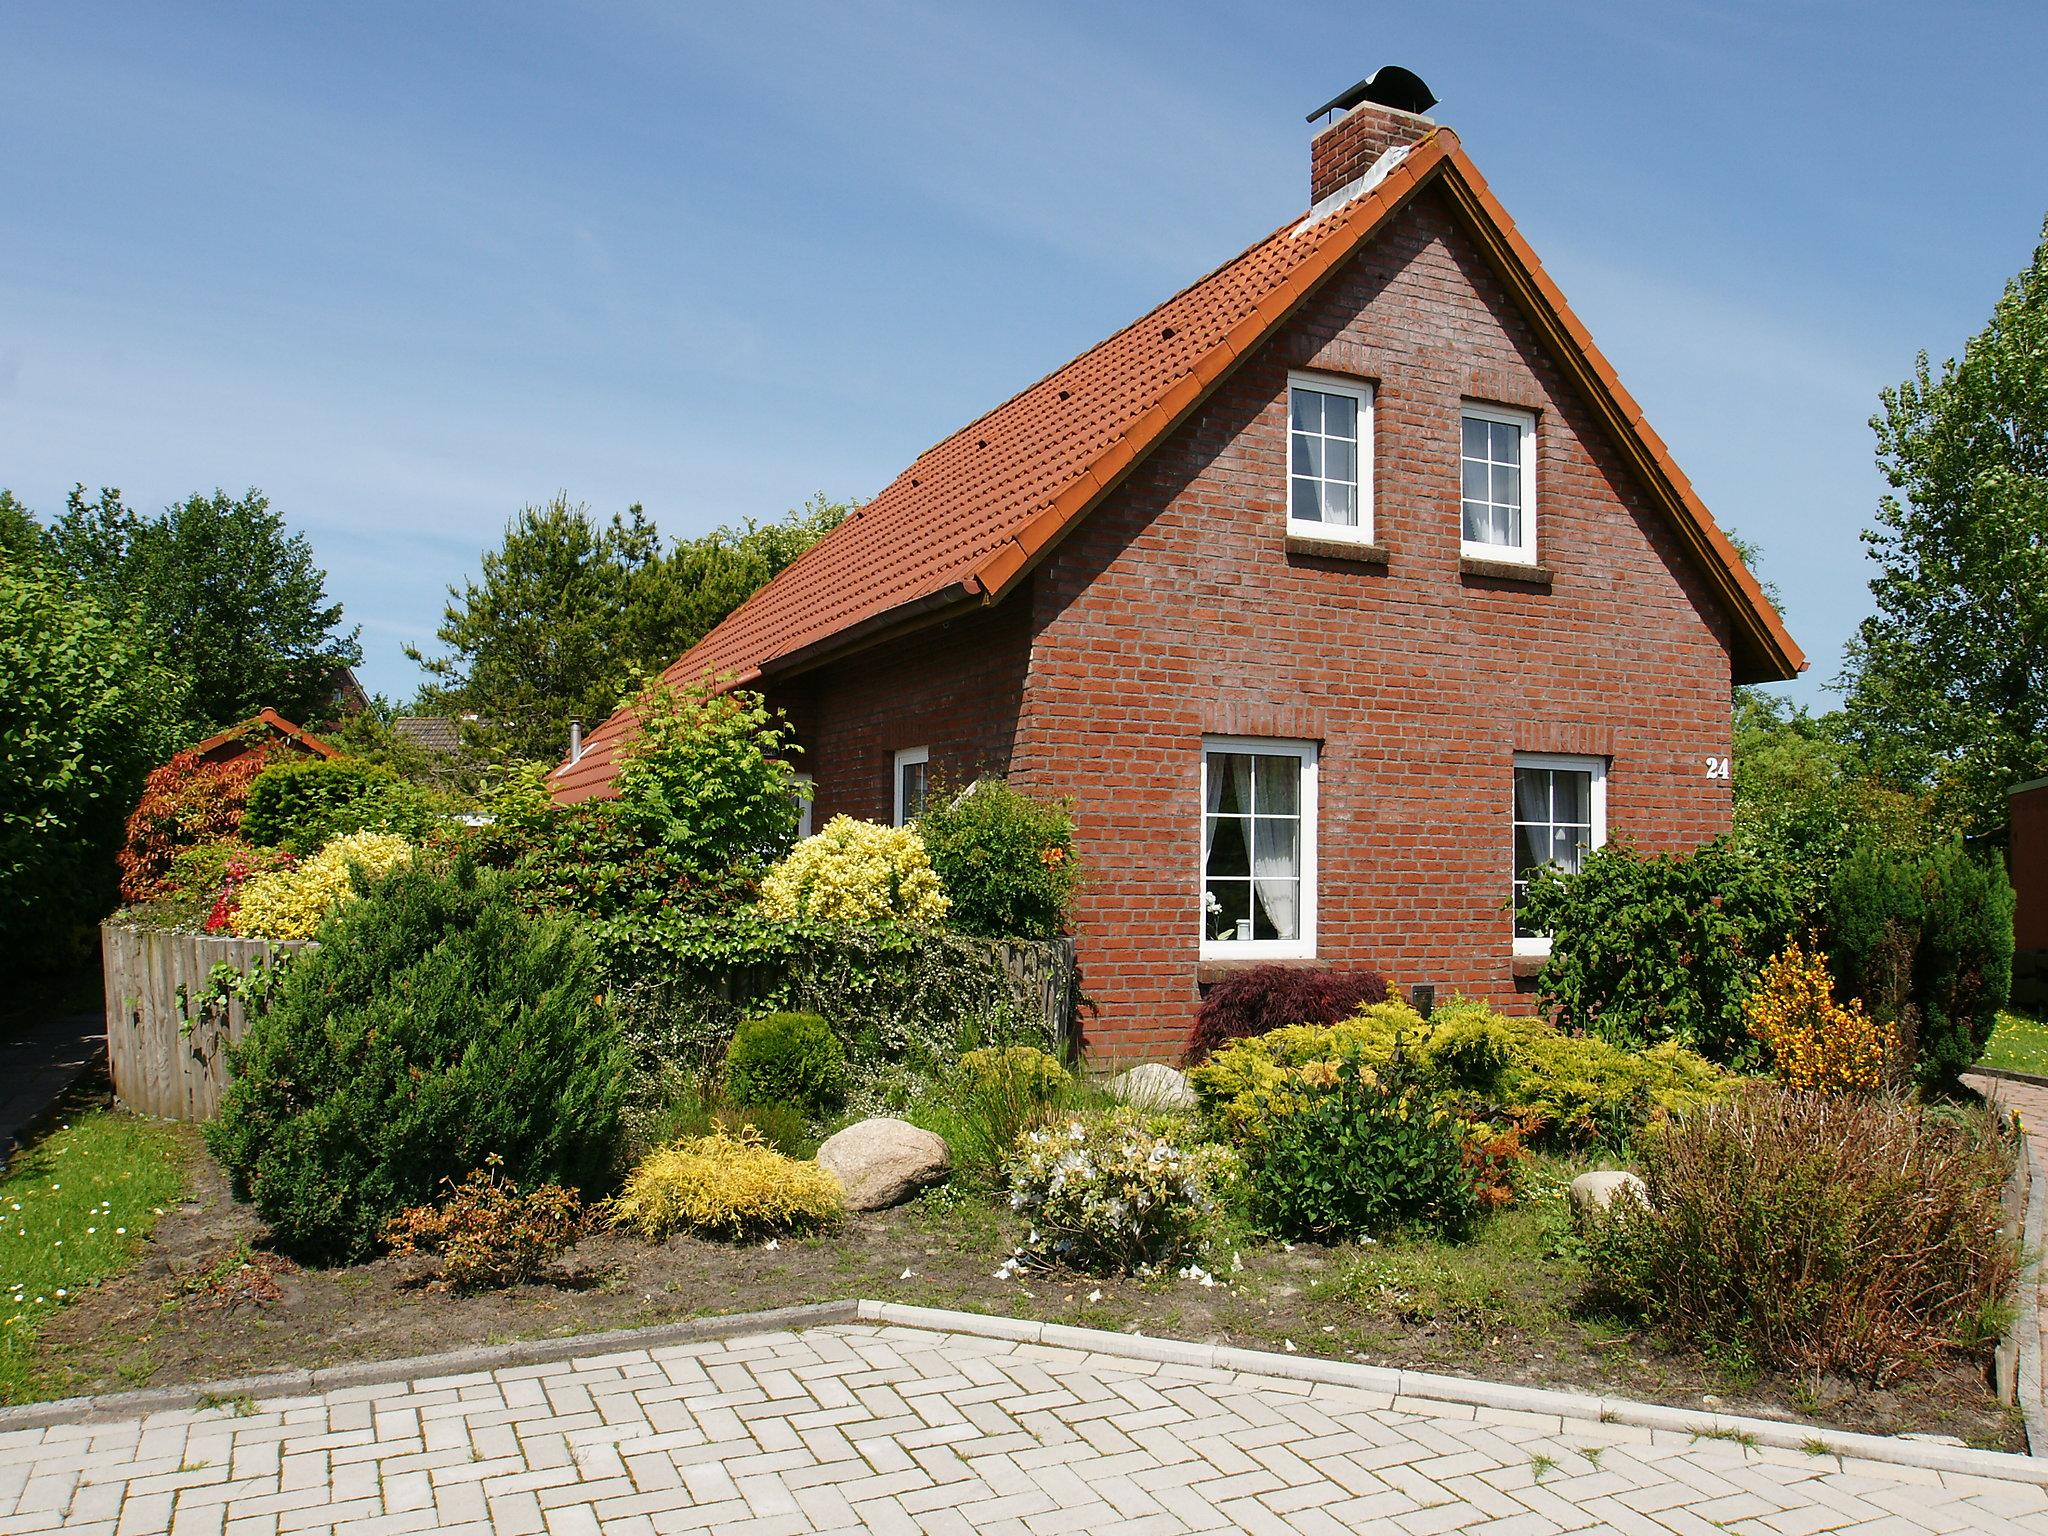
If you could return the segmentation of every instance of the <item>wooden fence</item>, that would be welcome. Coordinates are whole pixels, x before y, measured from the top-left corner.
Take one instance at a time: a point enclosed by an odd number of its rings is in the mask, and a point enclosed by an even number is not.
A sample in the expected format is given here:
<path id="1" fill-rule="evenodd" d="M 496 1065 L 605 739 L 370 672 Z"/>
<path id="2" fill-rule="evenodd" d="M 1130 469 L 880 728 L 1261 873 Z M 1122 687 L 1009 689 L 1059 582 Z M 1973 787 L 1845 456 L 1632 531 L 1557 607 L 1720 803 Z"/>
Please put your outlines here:
<path id="1" fill-rule="evenodd" d="M 140 1112 L 174 1120 L 201 1121 L 214 1117 L 227 1079 L 226 1044 L 239 1038 L 248 1024 L 241 1002 L 217 996 L 213 978 L 214 965 L 225 964 L 245 973 L 258 961 L 268 964 L 274 953 L 302 948 L 304 943 L 219 937 L 156 930 L 108 922 L 101 927 L 109 1064 L 115 1092 L 124 1104 Z"/>

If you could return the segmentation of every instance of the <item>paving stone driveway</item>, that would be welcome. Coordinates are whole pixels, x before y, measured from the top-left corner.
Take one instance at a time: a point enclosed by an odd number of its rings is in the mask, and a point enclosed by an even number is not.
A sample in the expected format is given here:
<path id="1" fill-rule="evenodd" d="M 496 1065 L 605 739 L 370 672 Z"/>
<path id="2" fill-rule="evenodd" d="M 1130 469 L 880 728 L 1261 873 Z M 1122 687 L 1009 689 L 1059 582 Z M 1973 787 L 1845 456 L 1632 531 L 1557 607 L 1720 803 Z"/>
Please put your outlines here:
<path id="1" fill-rule="evenodd" d="M 309 1396 L 116 1421 L 0 1433 L 0 1530 L 249 1535 L 294 1531 L 499 1533 L 937 1533 L 1483 1531 L 1503 1536 L 1572 1531 L 1739 1533 L 2048 1531 L 2048 1495 L 2037 1485 L 1690 1437 L 1682 1433 L 1372 1394 L 1359 1389 L 903 1327 L 855 1324 L 730 1338 Z"/>

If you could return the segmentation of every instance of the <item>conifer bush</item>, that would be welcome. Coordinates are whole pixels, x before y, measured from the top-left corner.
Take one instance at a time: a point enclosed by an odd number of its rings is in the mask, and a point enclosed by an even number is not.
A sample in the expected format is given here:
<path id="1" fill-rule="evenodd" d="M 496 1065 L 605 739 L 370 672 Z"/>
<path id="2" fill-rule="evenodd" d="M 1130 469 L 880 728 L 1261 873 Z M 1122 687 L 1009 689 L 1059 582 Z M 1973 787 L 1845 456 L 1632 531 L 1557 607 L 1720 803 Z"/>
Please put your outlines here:
<path id="1" fill-rule="evenodd" d="M 236 1196 L 251 1200 L 284 1250 L 308 1262 L 356 1261 L 373 1253 L 388 1220 L 498 1156 L 506 1179 L 522 1189 L 555 1182 L 587 1190 L 605 1184 L 618 1139 L 624 1058 L 617 1027 L 604 1005 L 594 956 L 585 938 L 569 925 L 523 913 L 500 877 L 459 862 L 446 874 L 423 866 L 400 871 L 336 914 L 318 949 L 303 953 L 279 980 L 270 1008 L 231 1051 L 232 1078 L 206 1139 L 228 1171 Z"/>
<path id="2" fill-rule="evenodd" d="M 840 1107 L 847 1091 L 845 1050 L 824 1019 L 814 1014 L 777 1013 L 741 1022 L 729 1046 L 725 1063 L 725 1086 L 728 1096 L 739 1106 L 791 1105 L 806 1115 L 821 1115 Z"/>
<path id="3" fill-rule="evenodd" d="M 830 1223 L 842 1213 L 842 1191 L 836 1176 L 813 1161 L 793 1159 L 768 1146 L 759 1131 L 749 1125 L 732 1134 L 721 1128 L 706 1136 L 684 1139 L 649 1152 L 627 1177 L 619 1194 L 606 1208 L 612 1221 L 656 1243 L 683 1232 L 733 1239 Z"/>

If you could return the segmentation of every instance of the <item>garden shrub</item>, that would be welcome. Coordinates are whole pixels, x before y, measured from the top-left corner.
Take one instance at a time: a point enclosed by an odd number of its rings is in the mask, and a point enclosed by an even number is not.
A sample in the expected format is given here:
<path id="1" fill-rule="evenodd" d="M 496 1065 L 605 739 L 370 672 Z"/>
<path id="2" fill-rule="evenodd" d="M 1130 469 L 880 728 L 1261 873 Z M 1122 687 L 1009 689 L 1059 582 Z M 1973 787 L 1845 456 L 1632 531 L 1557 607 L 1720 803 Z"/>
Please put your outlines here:
<path id="1" fill-rule="evenodd" d="M 561 1252 L 574 1243 L 584 1230 L 585 1216 L 575 1190 L 549 1183 L 523 1193 L 502 1176 L 502 1160 L 493 1156 L 461 1182 L 445 1181 L 446 1197 L 438 1204 L 421 1204 L 403 1211 L 386 1226 L 383 1239 L 393 1255 L 437 1254 L 441 1260 L 441 1282 L 459 1290 L 495 1288 L 523 1283 L 536 1277 Z"/>
<path id="2" fill-rule="evenodd" d="M 302 952 L 276 983 L 270 1007 L 230 1051 L 232 1076 L 206 1141 L 228 1171 L 237 1197 L 251 1199 L 284 1250 L 307 1261 L 355 1260 L 372 1253 L 388 1219 L 498 1155 L 511 1182 L 525 1189 L 552 1182 L 587 1190 L 603 1184 L 616 1144 L 624 1067 L 617 1028 L 604 1005 L 594 956 L 585 938 L 568 925 L 521 912 L 497 875 L 459 861 L 447 876 L 422 866 L 399 871 L 335 913 L 318 949 Z"/>
<path id="3" fill-rule="evenodd" d="M 291 856 L 276 848 L 261 848 L 237 837 L 213 841 L 182 849 L 173 857 L 162 888 L 167 894 L 200 897 L 216 897 L 228 882 L 230 869 L 239 865 L 246 874 L 262 873 L 291 864 Z"/>
<path id="4" fill-rule="evenodd" d="M 1528 884 L 1521 915 L 1526 924 L 1551 935 L 1552 949 L 1539 981 L 1540 997 L 1562 1025 L 1632 1048 L 1672 1041 L 1724 1065 L 1743 1066 L 1756 1054 L 1742 1011 L 1764 961 L 1781 949 L 1801 917 L 1795 887 L 1777 866 L 1721 837 L 1683 854 L 1645 854 L 1618 840 L 1589 852 L 1575 876 L 1542 869 Z"/>
<path id="5" fill-rule="evenodd" d="M 1378 1070 L 1348 1060 L 1337 1068 L 1331 1088 L 1297 1101 L 1275 1118 L 1257 1151 L 1252 1178 L 1252 1210 L 1264 1226 L 1281 1236 L 1329 1241 L 1379 1237 L 1398 1232 L 1421 1232 L 1455 1241 L 1467 1236 L 1479 1212 L 1473 1179 L 1466 1166 L 1464 1127 L 1447 1106 L 1408 1081 L 1397 1060 Z"/>
<path id="6" fill-rule="evenodd" d="M 816 1163 L 793 1159 L 771 1149 L 750 1126 L 735 1133 L 720 1131 L 657 1148 L 629 1173 L 619 1194 L 607 1205 L 612 1221 L 658 1243 L 682 1231 L 735 1239 L 827 1223 L 841 1215 L 842 1193 L 835 1177 Z"/>
<path id="7" fill-rule="evenodd" d="M 227 924 L 235 935 L 288 940 L 310 939 L 327 916 L 357 894 L 356 878 L 376 880 L 412 862 L 413 846 L 394 833 L 360 832 L 338 836 L 306 860 L 240 881 Z"/>
<path id="8" fill-rule="evenodd" d="M 957 1169 L 970 1177 L 989 1178 L 998 1175 L 1004 1159 L 1027 1131 L 1051 1123 L 1072 1088 L 1073 1080 L 1061 1060 L 1032 1046 L 981 1047 L 964 1053 L 942 1084 L 947 1113 L 943 1125 L 930 1127 L 943 1133 Z"/>
<path id="9" fill-rule="evenodd" d="M 798 751 L 780 720 L 755 693 L 737 690 L 717 694 L 700 685 L 676 690 L 656 683 L 634 701 L 639 730 L 623 751 L 615 781 L 619 814 L 646 848 L 659 849 L 684 872 L 700 880 L 735 872 L 750 874 L 787 851 L 798 825 L 800 785 L 788 756 Z"/>
<path id="10" fill-rule="evenodd" d="M 1233 1140 L 1255 1145 L 1277 1118 L 1336 1085 L 1339 1069 L 1348 1062 L 1377 1072 L 1401 1052 L 1410 1074 L 1469 1123 L 1514 1129 L 1527 1144 L 1569 1150 L 1600 1144 L 1618 1148 L 1658 1115 L 1679 1111 L 1731 1091 L 1737 1080 L 1697 1055 L 1668 1043 L 1642 1051 L 1627 1051 L 1596 1038 L 1566 1035 L 1539 1019 L 1504 1016 L 1475 1000 L 1454 998 L 1440 1005 L 1428 1021 L 1398 1000 L 1368 1006 L 1349 1020 L 1330 1026 L 1296 1026 L 1228 1044 L 1188 1077 L 1205 1118 Z"/>
<path id="11" fill-rule="evenodd" d="M 424 793 L 389 769 L 351 758 L 289 757 L 269 763 L 249 785 L 240 836 L 251 843 L 282 847 L 296 856 L 311 854 L 340 835 L 368 830 L 389 831 L 419 842 L 433 829 L 436 819 Z"/>
<path id="12" fill-rule="evenodd" d="M 1829 962 L 1840 990 L 1861 999 L 1875 1018 L 1896 1028 L 1922 1085 L 1943 1088 L 1982 1055 L 1999 1011 L 2011 996 L 2014 892 L 1998 856 L 1976 857 L 1955 840 L 1914 855 L 1871 842 L 1859 845 L 1837 870 L 1829 901 Z"/>
<path id="13" fill-rule="evenodd" d="M 984 777 L 959 794 L 936 789 L 914 824 L 950 904 L 946 921 L 957 930 L 986 937 L 1058 938 L 1079 881 L 1079 867 L 1072 850 L 1074 823 L 1066 806 L 1039 802 L 997 777 Z"/>
<path id="14" fill-rule="evenodd" d="M 1347 972 L 1266 965 L 1253 967 L 1214 984 L 1203 997 L 1184 1056 L 1189 1063 L 1200 1063 L 1229 1041 L 1266 1034 L 1275 1029 L 1300 1024 L 1328 1025 L 1350 1016 L 1363 1005 L 1384 1001 L 1393 995 L 1387 979 L 1371 971 Z"/>
<path id="15" fill-rule="evenodd" d="M 1681 1117 L 1644 1142 L 1641 1161 L 1650 1201 L 1619 1203 L 1587 1226 L 1589 1260 L 1613 1295 L 1662 1324 L 1675 1340 L 1742 1348 L 1767 1368 L 1841 1372 L 1883 1384 L 1944 1351 L 1986 1345 L 2018 1273 L 2018 1242 L 2006 1231 L 2000 1193 L 2016 1152 L 1983 1111 L 1937 1114 L 1886 1096 L 1823 1095 L 1761 1085 Z"/>
<path id="16" fill-rule="evenodd" d="M 1837 1003 L 1824 956 L 1806 951 L 1796 940 L 1765 966 L 1758 989 L 1747 1002 L 1750 1029 L 1769 1054 L 1775 1075 L 1795 1090 L 1874 1092 L 1890 1083 L 1901 1068 L 1899 1038 L 1895 1026 L 1871 1017 L 1858 999 Z"/>
<path id="17" fill-rule="evenodd" d="M 814 1117 L 837 1109 L 844 1102 L 846 1087 L 845 1052 L 824 1018 L 808 1013 L 775 1013 L 742 1022 L 734 1034 L 725 1059 L 725 1090 L 735 1104 L 742 1107 L 786 1104 Z"/>
<path id="18" fill-rule="evenodd" d="M 508 870 L 523 903 L 532 911 L 572 913 L 580 917 L 610 921 L 644 922 L 682 913 L 723 915 L 753 895 L 750 883 L 731 872 L 701 875 L 676 850 L 643 841 L 642 828 L 615 800 L 591 800 L 560 807 L 544 800 L 492 812 L 495 819 L 468 839 L 480 862 Z"/>
<path id="19" fill-rule="evenodd" d="M 770 920 L 810 920 L 829 923 L 864 924 L 892 921 L 914 924 L 938 922 L 946 916 L 950 904 L 931 865 L 921 837 L 912 827 L 886 827 L 840 815 L 832 818 L 821 832 L 798 843 L 761 881 L 759 908 Z"/>
<path id="20" fill-rule="evenodd" d="M 1035 1240 L 1027 1249 L 1031 1257 L 1088 1272 L 1124 1273 L 1146 1267 L 1171 1265 L 1197 1251 L 1202 1231 L 1215 1212 L 1219 1188 L 1235 1174 L 1235 1159 L 1226 1149 L 1210 1144 L 1183 1145 L 1126 1108 L 1092 1120 L 1074 1119 L 1025 1132 L 1005 1167 L 1012 1207 L 1030 1221 Z"/>
<path id="21" fill-rule="evenodd" d="M 140 799 L 127 821 L 126 841 L 119 856 L 122 898 L 132 902 L 145 901 L 162 893 L 176 855 L 187 848 L 237 837 L 241 830 L 249 789 L 277 752 L 276 739 L 264 728 L 252 728 L 251 738 L 242 754 L 220 762 L 206 762 L 196 750 L 180 751 L 146 777 Z"/>

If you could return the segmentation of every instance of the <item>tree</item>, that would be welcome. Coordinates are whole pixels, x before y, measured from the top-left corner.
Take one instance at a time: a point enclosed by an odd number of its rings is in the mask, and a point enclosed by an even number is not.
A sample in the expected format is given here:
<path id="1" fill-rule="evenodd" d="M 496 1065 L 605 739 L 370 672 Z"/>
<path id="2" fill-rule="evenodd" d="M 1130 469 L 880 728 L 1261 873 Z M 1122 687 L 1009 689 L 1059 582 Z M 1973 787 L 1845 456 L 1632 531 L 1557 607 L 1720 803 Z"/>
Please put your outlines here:
<path id="1" fill-rule="evenodd" d="M 321 704 L 334 669 L 361 661 L 358 630 L 341 631 L 342 607 L 326 599 L 325 578 L 303 533 L 289 533 L 262 493 L 193 495 L 154 518 L 141 518 L 122 502 L 119 490 L 105 489 L 89 501 L 80 485 L 48 533 L 55 561 L 73 583 L 109 612 L 124 614 L 161 663 L 190 680 L 189 701 L 198 726 L 211 730 L 243 719 L 268 706 L 302 720 Z"/>
<path id="2" fill-rule="evenodd" d="M 464 735 L 472 752 L 497 757 L 553 760 L 561 754 L 572 714 L 592 725 L 609 716 L 641 678 L 668 665 L 844 517 L 847 508 L 818 498 L 778 522 L 722 528 L 663 553 L 658 532 L 637 503 L 604 523 L 560 493 L 545 505 L 525 507 L 509 524 L 501 548 L 483 554 L 481 578 L 452 588 L 437 635 L 447 654 L 431 659 L 412 647 L 406 652 L 434 678 L 423 699 L 425 706 L 478 717 Z"/>
<path id="3" fill-rule="evenodd" d="M 0 569 L 14 564 L 41 563 L 48 556 L 43 529 L 30 512 L 8 489 L 0 488 Z"/>
<path id="4" fill-rule="evenodd" d="M 1881 570 L 1870 586 L 1878 608 L 1851 643 L 1844 674 L 1850 730 L 1871 761 L 1895 784 L 1932 786 L 1956 826 L 1980 833 L 2003 826 L 2009 786 L 2048 774 L 2048 224 L 2041 244 L 1995 305 L 1989 324 L 1935 375 L 1921 352 L 1912 378 L 1882 394 L 1882 411 L 1873 420 L 1880 464 L 1892 488 L 1864 539 Z"/>
<path id="5" fill-rule="evenodd" d="M 179 681 L 154 662 L 145 643 L 124 622 L 72 591 L 60 575 L 39 565 L 0 565 L 0 955 L 0 966 L 59 965 L 74 958 L 76 934 L 112 907 L 115 891 L 115 853 L 122 843 L 124 821 L 149 770 L 175 747 L 183 715 Z"/>

